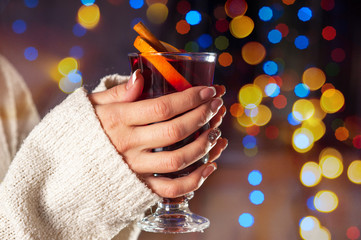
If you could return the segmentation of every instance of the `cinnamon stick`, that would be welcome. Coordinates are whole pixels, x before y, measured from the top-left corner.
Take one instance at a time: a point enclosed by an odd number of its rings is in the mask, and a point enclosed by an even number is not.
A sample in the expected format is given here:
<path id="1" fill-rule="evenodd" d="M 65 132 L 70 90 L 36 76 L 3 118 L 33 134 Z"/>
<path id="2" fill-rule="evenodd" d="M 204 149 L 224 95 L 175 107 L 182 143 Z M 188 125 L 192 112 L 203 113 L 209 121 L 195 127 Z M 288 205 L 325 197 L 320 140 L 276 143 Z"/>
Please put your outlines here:
<path id="1" fill-rule="evenodd" d="M 133 28 L 139 35 L 139 36 L 147 41 L 156 51 L 161 52 L 167 52 L 167 50 L 162 44 L 151 32 L 142 22 L 138 22 Z"/>

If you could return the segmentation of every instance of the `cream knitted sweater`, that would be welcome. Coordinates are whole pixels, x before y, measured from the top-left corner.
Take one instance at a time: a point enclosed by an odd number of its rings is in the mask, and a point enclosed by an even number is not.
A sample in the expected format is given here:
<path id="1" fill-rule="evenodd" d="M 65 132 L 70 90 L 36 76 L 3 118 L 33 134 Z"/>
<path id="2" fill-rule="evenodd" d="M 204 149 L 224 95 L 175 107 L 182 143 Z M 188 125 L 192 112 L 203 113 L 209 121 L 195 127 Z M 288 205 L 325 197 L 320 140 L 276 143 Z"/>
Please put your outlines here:
<path id="1" fill-rule="evenodd" d="M 39 119 L 29 93 L 20 76 L 6 60 L 0 55 L 0 182 L 3 178 L 0 187 L 0 239 L 38 239 L 42 240 L 63 239 L 137 239 L 140 230 L 134 226 L 134 222 L 142 216 L 144 211 L 160 199 L 159 197 L 143 184 L 128 167 L 111 143 L 103 130 L 84 89 L 78 89 L 49 113 L 45 117 L 30 133 L 24 141 L 22 141 Z M 110 84 L 126 80 L 123 76 L 114 75 L 105 79 L 97 90 L 103 90 Z"/>

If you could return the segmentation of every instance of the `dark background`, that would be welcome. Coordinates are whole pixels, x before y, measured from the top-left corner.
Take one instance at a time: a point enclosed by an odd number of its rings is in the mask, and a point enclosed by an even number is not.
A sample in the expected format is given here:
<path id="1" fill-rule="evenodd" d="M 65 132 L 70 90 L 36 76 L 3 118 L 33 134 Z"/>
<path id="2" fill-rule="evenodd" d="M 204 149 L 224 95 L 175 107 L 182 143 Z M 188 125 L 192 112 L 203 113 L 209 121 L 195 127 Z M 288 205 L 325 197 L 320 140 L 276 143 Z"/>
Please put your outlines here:
<path id="1" fill-rule="evenodd" d="M 101 13 L 100 21 L 96 28 L 89 30 L 81 37 L 75 36 L 72 31 L 78 10 L 82 5 L 81 1 L 41 1 L 33 8 L 28 8 L 23 0 L 12 0 L 7 5 L 1 0 L 2 6 L 0 33 L 0 50 L 15 66 L 23 76 L 32 93 L 39 112 L 43 116 L 52 108 L 61 102 L 68 95 L 61 91 L 49 73 L 61 59 L 69 56 L 69 49 L 75 45 L 83 47 L 84 56 L 78 59 L 85 87 L 90 90 L 98 84 L 100 78 L 106 75 L 116 73 L 128 75 L 130 71 L 127 54 L 136 51 L 132 44 L 137 34 L 132 29 L 132 23 L 135 18 L 141 18 L 158 38 L 182 49 L 188 41 L 196 41 L 201 34 L 207 33 L 214 39 L 219 36 L 226 36 L 229 41 L 229 47 L 222 51 L 217 49 L 214 44 L 199 51 L 229 52 L 233 58 L 232 64 L 226 68 L 217 63 L 214 82 L 227 86 L 227 93 L 224 98 L 228 111 L 231 105 L 238 102 L 238 92 L 242 86 L 253 81 L 255 77 L 263 73 L 262 63 L 252 66 L 246 63 L 241 56 L 242 46 L 251 41 L 258 41 L 266 47 L 267 54 L 263 62 L 277 58 L 282 60 L 284 67 L 277 74 L 282 78 L 284 72 L 292 72 L 296 80 L 300 82 L 303 71 L 312 65 L 326 72 L 327 83 L 331 83 L 345 96 L 345 105 L 339 112 L 327 115 L 325 119 L 326 133 L 309 152 L 302 154 L 297 152 L 292 148 L 291 139 L 295 126 L 288 124 L 287 117 L 292 108 L 292 103 L 299 98 L 292 91 L 284 92 L 289 104 L 283 109 L 274 109 L 270 100 L 264 99 L 263 104 L 268 105 L 272 111 L 272 119 L 267 125 L 259 128 L 260 132 L 257 136 L 256 155 L 247 156 L 242 140 L 247 134 L 246 129 L 238 125 L 235 117 L 228 113 L 221 128 L 224 137 L 229 139 L 229 147 L 218 161 L 218 170 L 210 177 L 191 202 L 191 209 L 211 219 L 211 227 L 203 233 L 180 235 L 169 235 L 142 233 L 140 239 L 268 239 L 301 239 L 299 225 L 300 220 L 306 216 L 315 216 L 330 233 L 333 239 L 348 239 L 347 230 L 353 226 L 359 231 L 361 227 L 361 187 L 349 181 L 347 175 L 347 168 L 351 162 L 361 158 L 360 149 L 353 144 L 353 137 L 361 134 L 361 80 L 361 4 L 357 1 L 347 1 L 335 0 L 335 7 L 327 11 L 322 9 L 320 0 L 299 0 L 291 5 L 284 4 L 281 0 L 253 1 L 249 0 L 246 15 L 252 18 L 256 26 L 248 37 L 241 39 L 235 38 L 229 31 L 222 33 L 215 29 L 216 18 L 213 11 L 218 7 L 223 7 L 226 1 L 188 1 L 192 10 L 198 10 L 202 15 L 202 20 L 198 25 L 192 26 L 190 32 L 184 35 L 177 33 L 175 25 L 186 16 L 177 11 L 178 0 L 168 0 L 167 5 L 169 12 L 167 20 L 160 24 L 154 24 L 147 20 L 146 12 L 148 7 L 147 2 L 139 9 L 133 9 L 127 0 L 96 1 Z M 302 165 L 307 161 L 317 161 L 320 151 L 326 147 L 333 147 L 342 153 L 344 168 L 343 173 L 336 179 L 323 178 L 317 186 L 309 188 L 302 185 L 299 176 Z M 331 190 L 338 196 L 339 205 L 332 213 L 322 213 L 307 207 L 307 200 L 320 190 Z M 267 35 L 278 23 L 286 23 L 290 33 L 277 44 L 268 42 Z M 345 141 L 340 141 L 335 138 L 335 125 L 337 121 L 344 125 L 352 117 L 353 128 L 349 128 L 350 138 Z M 257 13 L 262 6 L 269 6 L 278 11 L 278 16 L 267 22 L 261 21 Z M 255 168 L 263 173 L 262 184 L 252 187 L 247 180 L 248 174 Z M 241 227 L 237 219 L 243 212 L 249 212 L 254 216 L 255 222 L 250 228 Z M 296 36 L 301 34 L 307 36 L 310 41 L 309 47 L 303 50 L 297 49 L 293 42 Z M 264 193 L 265 199 L 261 205 L 252 204 L 248 197 L 250 192 L 257 189 Z M 298 10 L 305 6 L 312 8 L 313 15 L 310 21 L 302 22 L 297 17 Z M 12 29 L 12 23 L 18 19 L 23 19 L 27 24 L 26 32 L 17 35 Z M 330 41 L 325 40 L 321 33 L 324 26 L 333 26 L 337 32 L 336 38 Z M 24 49 L 30 46 L 36 47 L 39 54 L 36 60 L 30 62 L 24 58 Z M 331 51 L 336 48 L 343 48 L 346 58 L 341 62 L 332 62 Z M 265 132 L 268 125 L 279 127 L 279 137 L 272 140 L 266 137 Z M 319 93 L 313 93 L 312 97 L 321 97 Z M 228 21 L 233 20 L 225 15 Z"/>

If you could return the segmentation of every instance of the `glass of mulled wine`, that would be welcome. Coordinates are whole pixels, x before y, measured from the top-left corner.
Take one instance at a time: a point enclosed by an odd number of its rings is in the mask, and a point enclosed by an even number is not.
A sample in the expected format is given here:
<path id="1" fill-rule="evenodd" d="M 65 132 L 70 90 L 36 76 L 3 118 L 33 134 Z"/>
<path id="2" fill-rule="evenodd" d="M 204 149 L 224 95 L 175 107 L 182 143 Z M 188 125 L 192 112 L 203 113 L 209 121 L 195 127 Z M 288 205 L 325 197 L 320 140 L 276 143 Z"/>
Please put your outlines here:
<path id="1" fill-rule="evenodd" d="M 216 57 L 216 53 L 170 53 L 166 52 L 150 53 L 132 53 L 128 55 L 130 62 L 132 73 L 139 68 L 144 78 L 144 88 L 140 99 L 146 99 L 159 97 L 168 94 L 184 90 L 189 87 L 194 86 L 208 86 L 212 85 L 213 81 Z M 165 198 L 159 203 L 155 212 L 143 218 L 138 224 L 142 230 L 150 232 L 171 233 L 181 233 L 202 231 L 210 225 L 209 220 L 206 218 L 193 213 L 189 210 L 188 201 L 194 196 L 193 192 L 184 196 L 176 198 Z M 206 156 L 182 170 L 173 173 L 161 174 L 154 173 L 155 176 L 159 176 L 171 178 L 177 178 L 187 175 L 203 164 L 208 162 L 208 154 Z M 154 149 L 151 151 L 171 151 L 180 148 L 193 141 L 204 131 L 210 127 L 207 124 L 185 139 L 170 146 Z"/>

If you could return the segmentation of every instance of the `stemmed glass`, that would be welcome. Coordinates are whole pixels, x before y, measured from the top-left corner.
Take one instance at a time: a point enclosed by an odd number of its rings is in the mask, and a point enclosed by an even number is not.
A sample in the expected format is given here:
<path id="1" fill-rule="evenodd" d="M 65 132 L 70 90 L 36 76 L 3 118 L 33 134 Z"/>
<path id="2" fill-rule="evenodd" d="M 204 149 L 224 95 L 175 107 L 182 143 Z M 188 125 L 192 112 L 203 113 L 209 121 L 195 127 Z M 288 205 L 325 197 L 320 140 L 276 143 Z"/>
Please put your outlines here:
<path id="1" fill-rule="evenodd" d="M 208 86 L 212 85 L 213 81 L 216 57 L 216 53 L 177 53 L 160 52 L 156 53 L 132 53 L 128 55 L 130 62 L 132 73 L 140 68 L 144 78 L 144 87 L 141 99 L 154 98 L 177 91 L 181 91 L 190 86 Z M 155 212 L 143 218 L 138 224 L 144 231 L 166 233 L 181 233 L 202 231 L 209 226 L 210 222 L 207 218 L 198 215 L 191 212 L 189 208 L 189 200 L 194 196 L 193 192 L 177 198 L 164 198 L 158 204 Z M 160 176 L 172 178 L 176 178 L 187 175 L 200 166 L 208 161 L 208 154 L 206 156 L 181 171 L 165 174 L 160 174 L 154 173 L 155 176 Z M 204 131 L 210 127 L 207 124 L 185 139 L 175 144 L 163 148 L 153 149 L 154 152 L 161 151 L 170 151 L 181 147 L 193 141 Z"/>

